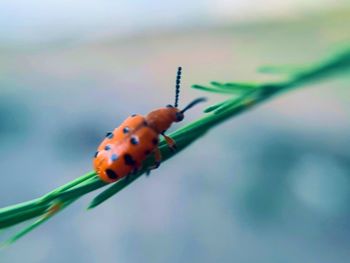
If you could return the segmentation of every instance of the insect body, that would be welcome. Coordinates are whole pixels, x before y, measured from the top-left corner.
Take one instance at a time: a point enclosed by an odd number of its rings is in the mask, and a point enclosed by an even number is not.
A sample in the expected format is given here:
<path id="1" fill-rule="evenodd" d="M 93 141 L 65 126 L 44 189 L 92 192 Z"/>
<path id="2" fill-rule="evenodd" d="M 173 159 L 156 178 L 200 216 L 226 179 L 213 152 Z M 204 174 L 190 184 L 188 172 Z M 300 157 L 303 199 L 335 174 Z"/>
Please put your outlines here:
<path id="1" fill-rule="evenodd" d="M 94 168 L 101 180 L 110 183 L 118 180 L 138 170 L 142 165 L 142 163 L 152 152 L 155 156 L 155 164 L 151 169 L 157 168 L 161 161 L 161 155 L 158 147 L 159 135 L 163 135 L 169 147 L 174 150 L 176 148 L 174 140 L 165 135 L 165 131 L 175 122 L 179 122 L 183 120 L 185 111 L 192 107 L 196 104 L 205 100 L 205 98 L 198 98 L 192 102 L 182 110 L 178 110 L 178 98 L 180 86 L 181 71 L 181 67 L 178 68 L 176 83 L 175 104 L 154 110 L 145 116 L 135 114 L 129 117 L 118 127 L 111 132 L 107 133 L 105 138 L 98 148 L 93 162 Z"/>

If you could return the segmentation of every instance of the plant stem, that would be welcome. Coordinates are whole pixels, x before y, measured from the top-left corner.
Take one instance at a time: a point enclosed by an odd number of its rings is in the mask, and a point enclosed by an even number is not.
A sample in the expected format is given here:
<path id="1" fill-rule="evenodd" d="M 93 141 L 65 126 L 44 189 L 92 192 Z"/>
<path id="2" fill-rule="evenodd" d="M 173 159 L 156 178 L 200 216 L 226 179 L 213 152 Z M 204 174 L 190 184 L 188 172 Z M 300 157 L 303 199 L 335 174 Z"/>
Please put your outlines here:
<path id="1" fill-rule="evenodd" d="M 207 91 L 228 94 L 232 94 L 232 97 L 224 101 L 208 107 L 204 112 L 208 112 L 205 116 L 177 130 L 170 135 L 177 143 L 177 152 L 171 152 L 162 140 L 159 146 L 164 161 L 172 157 L 187 147 L 192 143 L 203 136 L 206 132 L 215 127 L 222 122 L 239 114 L 277 95 L 290 90 L 341 72 L 350 68 L 350 50 L 334 56 L 330 60 L 319 63 L 313 66 L 304 67 L 289 76 L 287 80 L 275 83 L 265 83 L 261 84 L 251 83 L 230 83 L 212 82 L 212 87 L 206 86 L 195 85 L 195 87 Z M 12 242 L 48 220 L 53 214 L 48 213 L 59 201 L 63 204 L 58 211 L 60 211 L 84 195 L 107 185 L 99 179 L 94 171 L 92 171 L 64 185 L 57 188 L 45 195 L 39 198 L 0 209 L 0 229 L 8 227 L 30 219 L 39 217 L 39 220 L 35 222 L 27 228 L 20 232 L 10 240 Z M 93 199 L 88 208 L 90 209 L 96 207 L 126 187 L 138 178 L 153 164 L 154 159 L 151 155 L 145 162 L 141 171 L 127 180 L 124 178 L 113 184 Z"/>

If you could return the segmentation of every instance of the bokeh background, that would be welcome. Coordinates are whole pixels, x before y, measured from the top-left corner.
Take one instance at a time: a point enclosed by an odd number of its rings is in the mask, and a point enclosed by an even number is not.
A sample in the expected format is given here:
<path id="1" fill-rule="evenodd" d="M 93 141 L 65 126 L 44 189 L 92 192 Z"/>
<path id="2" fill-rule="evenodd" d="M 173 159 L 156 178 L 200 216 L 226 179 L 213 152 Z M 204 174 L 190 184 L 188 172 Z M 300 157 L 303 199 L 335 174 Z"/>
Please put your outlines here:
<path id="1" fill-rule="evenodd" d="M 140 1 L 85 1 L 39 0 L 23 1 L 14 0 L 0 2 L 0 207 L 37 197 L 91 170 L 91 158 L 104 133 L 116 126 L 131 113 L 146 113 L 152 109 L 172 102 L 176 69 L 180 64 L 184 69 L 181 105 L 204 93 L 190 89 L 190 84 L 205 84 L 211 81 L 273 81 L 282 77 L 257 73 L 255 68 L 267 64 L 305 64 L 322 59 L 350 42 L 350 5 L 348 0 L 272 0 Z M 90 194 L 0 254 L 0 262 L 8 263 L 75 262 L 298 262 L 350 262 L 350 104 L 349 77 L 342 75 L 336 78 L 285 94 L 216 128 L 183 152 L 165 163 L 148 178 L 143 177 L 101 206 L 88 212 L 84 209 L 97 192 Z M 188 113 L 185 124 L 201 116 L 202 105 Z M 213 94 L 206 94 L 212 104 L 226 97 Z M 11 235 L 15 229 L 1 232 L 3 236 Z"/>

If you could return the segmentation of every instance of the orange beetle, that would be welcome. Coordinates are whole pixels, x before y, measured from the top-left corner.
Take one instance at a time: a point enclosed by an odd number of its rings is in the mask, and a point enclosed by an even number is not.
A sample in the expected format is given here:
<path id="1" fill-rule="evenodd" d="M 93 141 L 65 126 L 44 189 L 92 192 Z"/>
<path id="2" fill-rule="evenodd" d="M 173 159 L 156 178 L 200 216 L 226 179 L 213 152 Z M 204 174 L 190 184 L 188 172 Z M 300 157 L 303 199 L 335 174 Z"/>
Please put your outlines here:
<path id="1" fill-rule="evenodd" d="M 93 161 L 94 168 L 101 180 L 108 183 L 116 181 L 132 173 L 136 173 L 142 165 L 142 163 L 151 153 L 155 153 L 155 164 L 149 169 L 155 169 L 159 167 L 161 160 L 161 154 L 158 147 L 159 135 L 163 135 L 169 147 L 173 150 L 176 148 L 175 141 L 169 137 L 165 135 L 165 131 L 171 126 L 173 122 L 181 122 L 184 118 L 184 112 L 198 103 L 207 100 L 204 98 L 198 98 L 192 102 L 182 110 L 177 109 L 180 86 L 181 72 L 182 68 L 178 67 L 176 82 L 175 102 L 174 106 L 168 105 L 164 108 L 157 109 L 144 116 L 135 114 L 129 117 L 118 127 L 112 132 L 108 132 L 105 138 L 98 148 Z"/>

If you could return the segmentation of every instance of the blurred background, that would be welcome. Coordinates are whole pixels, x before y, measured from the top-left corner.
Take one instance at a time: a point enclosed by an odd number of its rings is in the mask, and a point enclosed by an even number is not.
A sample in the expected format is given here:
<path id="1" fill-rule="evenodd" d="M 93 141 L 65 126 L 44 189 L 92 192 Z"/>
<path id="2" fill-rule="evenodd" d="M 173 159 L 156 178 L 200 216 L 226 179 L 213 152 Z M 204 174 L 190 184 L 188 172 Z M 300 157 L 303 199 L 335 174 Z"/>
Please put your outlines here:
<path id="1" fill-rule="evenodd" d="M 176 67 L 183 66 L 183 86 L 180 104 L 185 104 L 197 96 L 209 96 L 208 106 L 226 97 L 190 89 L 191 84 L 205 84 L 211 81 L 274 81 L 282 77 L 257 73 L 256 68 L 263 65 L 307 64 L 324 58 L 350 42 L 350 5 L 348 0 L 275 0 L 255 1 L 251 0 L 161 1 L 85 1 L 39 0 L 23 1 L 14 0 L 0 2 L 0 168 L 0 207 L 35 198 L 91 170 L 92 157 L 105 132 L 112 129 L 132 113 L 146 114 L 150 110 L 173 102 Z M 101 206 L 88 212 L 84 209 L 97 192 L 90 194 L 0 254 L 0 262 L 8 263 L 17 262 L 39 263 L 44 262 L 253 262 L 349 262 L 350 254 L 350 101 L 349 78 L 343 75 L 283 95 L 216 128 L 183 152 L 165 163 L 148 178 L 143 177 Z M 189 112 L 184 122 L 188 123 L 201 116 L 204 105 Z M 9 236 L 15 229 L 1 232 Z"/>

